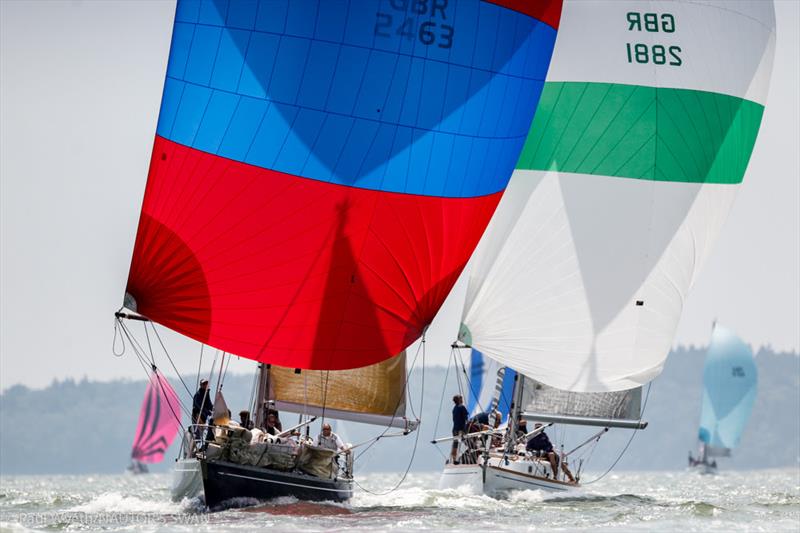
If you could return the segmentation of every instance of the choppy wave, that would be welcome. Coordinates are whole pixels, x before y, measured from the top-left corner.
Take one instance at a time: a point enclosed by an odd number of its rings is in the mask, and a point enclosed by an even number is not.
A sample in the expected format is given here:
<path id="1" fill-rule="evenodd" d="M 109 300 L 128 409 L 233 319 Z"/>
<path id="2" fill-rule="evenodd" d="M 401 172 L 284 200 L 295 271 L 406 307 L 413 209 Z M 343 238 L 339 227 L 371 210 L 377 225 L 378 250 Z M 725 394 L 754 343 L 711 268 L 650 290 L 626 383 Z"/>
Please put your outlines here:
<path id="1" fill-rule="evenodd" d="M 319 531 L 353 529 L 363 530 L 420 529 L 457 530 L 515 530 L 532 527 L 576 531 L 691 531 L 716 532 L 742 530 L 796 531 L 800 513 L 800 484 L 797 470 L 733 473 L 720 476 L 696 476 L 689 473 L 615 473 L 597 484 L 564 493 L 530 490 L 514 492 L 501 499 L 473 494 L 467 489 L 435 489 L 439 474 L 413 474 L 398 490 L 390 491 L 398 476 L 379 474 L 362 476 L 354 498 L 347 503 L 305 502 L 289 497 L 264 502 L 252 499 L 227 501 L 223 509 L 208 511 L 200 498 L 174 504 L 169 498 L 169 477 L 165 475 L 129 476 L 3 478 L 0 505 L 0 528 L 4 531 L 74 530 L 149 531 L 164 526 L 168 529 L 212 531 L 244 531 L 260 529 Z"/>
<path id="2" fill-rule="evenodd" d="M 159 499 L 146 499 L 142 497 L 134 495 L 126 495 L 115 492 L 108 492 L 93 498 L 89 501 L 65 510 L 66 512 L 87 513 L 87 514 L 108 512 L 111 511 L 121 513 L 141 513 L 174 514 L 184 511 L 180 504 L 173 503 L 169 498 Z"/>

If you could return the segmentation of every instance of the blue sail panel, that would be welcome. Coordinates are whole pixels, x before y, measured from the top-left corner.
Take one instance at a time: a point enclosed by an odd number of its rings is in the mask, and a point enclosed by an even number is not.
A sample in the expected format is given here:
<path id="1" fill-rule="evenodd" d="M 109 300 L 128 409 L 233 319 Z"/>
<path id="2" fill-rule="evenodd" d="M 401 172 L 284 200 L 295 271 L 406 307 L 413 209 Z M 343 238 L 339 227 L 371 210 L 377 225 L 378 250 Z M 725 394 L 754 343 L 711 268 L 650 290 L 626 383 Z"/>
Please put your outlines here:
<path id="1" fill-rule="evenodd" d="M 701 441 L 713 447 L 731 449 L 737 446 L 753 407 L 757 391 L 757 369 L 750 348 L 730 331 L 718 326 L 714 329 L 710 346 L 706 358 L 703 377 L 704 387 L 700 426 L 698 436 Z"/>
<path id="2" fill-rule="evenodd" d="M 494 405 L 502 415 L 502 423 L 507 420 L 513 398 L 513 390 L 516 373 L 513 369 L 505 367 L 492 359 L 485 357 L 479 350 L 471 349 L 467 405 L 467 409 L 472 416 L 482 412 L 489 411 Z"/>

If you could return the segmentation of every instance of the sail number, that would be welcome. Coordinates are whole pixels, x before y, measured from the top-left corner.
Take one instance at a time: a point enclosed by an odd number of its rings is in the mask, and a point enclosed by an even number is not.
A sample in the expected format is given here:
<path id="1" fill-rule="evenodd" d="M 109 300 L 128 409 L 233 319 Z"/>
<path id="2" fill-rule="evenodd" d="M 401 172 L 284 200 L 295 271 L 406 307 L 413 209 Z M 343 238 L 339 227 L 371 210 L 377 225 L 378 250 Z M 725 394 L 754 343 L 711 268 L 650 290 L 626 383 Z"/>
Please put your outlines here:
<path id="1" fill-rule="evenodd" d="M 682 52 L 681 47 L 674 45 L 668 46 L 660 44 L 649 45 L 644 43 L 634 43 L 626 42 L 627 59 L 628 63 L 682 66 L 682 60 L 680 56 Z M 628 12 L 626 16 L 629 31 L 653 33 L 674 33 L 676 29 L 675 17 L 668 13 L 650 13 Z"/>
<path id="2" fill-rule="evenodd" d="M 735 366 L 737 367 L 732 367 L 732 376 L 735 377 L 745 377 L 745 373 L 743 368 L 740 366 Z"/>
<path id="3" fill-rule="evenodd" d="M 448 0 L 390 0 L 389 5 L 394 12 L 377 12 L 374 30 L 374 35 L 381 37 L 391 37 L 395 35 L 411 40 L 417 39 L 424 45 L 428 46 L 436 44 L 440 48 L 448 49 L 453 45 L 454 27 L 447 23 L 447 14 Z M 418 19 L 424 17 L 423 22 Z"/>

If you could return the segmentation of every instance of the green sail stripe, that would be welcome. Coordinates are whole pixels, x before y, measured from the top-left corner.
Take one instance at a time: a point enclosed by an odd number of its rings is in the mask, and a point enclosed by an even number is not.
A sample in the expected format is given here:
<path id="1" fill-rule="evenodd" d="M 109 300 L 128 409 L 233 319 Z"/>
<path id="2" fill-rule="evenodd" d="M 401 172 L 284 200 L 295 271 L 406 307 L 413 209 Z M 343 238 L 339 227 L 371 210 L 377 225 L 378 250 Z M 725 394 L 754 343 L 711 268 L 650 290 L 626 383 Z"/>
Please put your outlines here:
<path id="1" fill-rule="evenodd" d="M 762 105 L 740 98 L 702 91 L 604 83 L 574 82 L 548 82 L 545 86 L 535 118 L 516 168 L 531 170 L 549 170 L 651 180 L 702 183 L 741 183 L 757 136 L 764 109 Z"/>

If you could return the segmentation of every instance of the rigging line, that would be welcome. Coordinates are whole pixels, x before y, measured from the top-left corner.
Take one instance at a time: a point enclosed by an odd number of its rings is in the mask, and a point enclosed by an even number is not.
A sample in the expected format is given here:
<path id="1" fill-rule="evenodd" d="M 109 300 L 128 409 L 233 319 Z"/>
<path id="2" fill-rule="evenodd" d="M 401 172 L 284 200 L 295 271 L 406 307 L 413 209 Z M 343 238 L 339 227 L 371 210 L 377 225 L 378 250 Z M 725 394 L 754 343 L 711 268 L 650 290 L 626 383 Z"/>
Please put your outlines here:
<path id="1" fill-rule="evenodd" d="M 324 386 L 322 380 L 322 374 L 320 371 L 320 378 L 322 389 L 322 405 L 321 428 L 325 425 L 325 417 L 327 401 L 328 388 L 330 371 L 326 369 L 325 374 Z"/>
<path id="2" fill-rule="evenodd" d="M 201 377 L 201 371 L 204 352 L 204 343 L 201 343 L 200 354 L 197 373 L 195 389 L 199 389 L 199 384 Z"/>
<path id="3" fill-rule="evenodd" d="M 123 333 L 127 336 L 135 355 L 136 355 L 145 375 L 146 375 L 150 381 L 152 377 L 151 371 L 154 364 L 147 361 L 143 354 L 143 349 L 141 346 L 138 348 L 142 349 L 142 353 L 141 354 L 137 348 L 138 343 L 123 322 L 121 324 Z M 189 412 L 178 397 L 179 403 L 182 409 L 188 414 Z"/>
<path id="4" fill-rule="evenodd" d="M 587 485 L 600 480 L 608 474 L 614 468 L 624 455 L 632 442 L 638 430 L 633 430 L 631 436 L 615 461 L 605 472 L 595 479 L 582 484 Z M 652 385 L 652 381 L 649 382 L 647 391 L 639 419 L 640 423 L 644 415 L 644 414 Z"/>
<path id="5" fill-rule="evenodd" d="M 158 367 L 155 363 L 155 359 L 153 355 L 152 362 L 147 362 L 143 358 L 140 358 L 140 362 L 143 366 L 148 377 L 152 381 L 152 377 L 151 373 L 146 370 L 145 366 L 148 364 L 150 365 L 152 370 L 158 371 Z M 185 414 L 191 418 L 190 411 L 176 393 L 176 397 L 181 409 Z M 178 419 L 179 424 L 181 419 Z"/>
<path id="6" fill-rule="evenodd" d="M 115 316 L 114 335 L 112 342 L 112 354 L 116 357 L 122 357 L 125 352 L 125 347 L 124 338 L 119 332 L 119 328 L 121 319 Z M 116 348 L 118 335 L 120 339 L 122 346 L 121 351 L 118 352 Z"/>
<path id="7" fill-rule="evenodd" d="M 475 397 L 476 403 L 481 412 L 485 412 L 484 408 L 481 404 L 480 399 L 480 389 L 476 392 L 470 379 L 460 353 L 458 355 L 459 362 L 460 361 L 466 385 L 470 393 Z"/>
<path id="8" fill-rule="evenodd" d="M 153 322 L 150 322 L 152 328 L 154 333 L 166 356 L 181 383 L 189 396 L 192 397 L 192 393 L 189 389 L 180 373 L 174 363 L 159 334 Z"/>
<path id="9" fill-rule="evenodd" d="M 406 387 L 410 379 L 411 371 L 416 366 L 416 362 L 419 356 L 420 351 L 424 349 L 424 334 L 423 339 L 420 343 L 416 352 L 409 371 L 409 374 L 407 378 Z M 412 415 L 417 419 L 421 418 L 415 412 L 413 403 L 411 395 L 409 393 L 408 398 L 408 402 Z M 423 357 L 424 360 L 424 354 Z"/>
<path id="10" fill-rule="evenodd" d="M 372 495 L 380 496 L 390 494 L 399 488 L 405 480 L 413 464 L 418 445 L 421 429 L 417 427 L 414 444 L 409 462 L 400 480 L 390 489 L 384 492 L 375 492 L 365 488 L 354 479 L 354 483 L 362 490 Z M 424 399 L 425 367 L 425 335 L 424 332 L 421 343 L 422 359 L 420 403 L 420 412 L 422 413 L 423 409 Z M 416 362 L 416 355 L 414 360 Z"/>
<path id="11" fill-rule="evenodd" d="M 165 400 L 165 402 L 173 416 L 178 423 L 182 430 L 188 429 L 182 424 L 182 420 L 180 415 L 176 414 L 173 408 L 161 381 L 159 374 L 157 369 L 153 369 L 153 373 L 156 379 L 155 380 L 160 391 Z M 175 395 L 178 400 L 180 406 L 180 399 Z M 191 416 L 190 419 L 191 422 Z"/>
<path id="12" fill-rule="evenodd" d="M 253 412 L 251 413 L 251 417 L 254 421 L 257 411 L 257 406 L 255 406 L 256 396 L 257 393 L 256 390 L 259 385 L 262 368 L 263 363 L 259 363 L 256 368 L 256 372 L 254 374 L 249 403 L 247 407 L 252 406 Z"/>
<path id="13" fill-rule="evenodd" d="M 133 351 L 136 356 L 139 363 L 142 367 L 144 373 L 148 376 L 150 375 L 150 368 L 152 368 L 152 364 L 146 360 L 143 354 L 143 350 L 132 334 L 124 324 L 122 324 L 122 330 L 125 336 L 127 337 Z"/>
<path id="14" fill-rule="evenodd" d="M 143 322 L 143 327 L 145 334 L 147 342 L 147 344 L 150 356 L 151 363 L 155 368 L 155 361 L 151 343 L 149 335 L 147 329 L 147 322 Z"/>
<path id="15" fill-rule="evenodd" d="M 227 352 L 223 351 L 222 353 L 219 371 L 218 375 L 217 380 L 216 392 L 220 392 L 222 388 L 223 380 L 223 370 L 225 366 L 225 359 Z M 215 399 L 216 401 L 216 396 Z"/>
<path id="16" fill-rule="evenodd" d="M 222 385 L 227 375 L 227 372 L 232 358 L 232 354 L 229 354 L 227 359 L 227 363 L 225 364 L 224 371 L 221 376 L 220 380 L 220 384 L 219 386 L 221 390 L 222 386 Z"/>
<path id="17" fill-rule="evenodd" d="M 393 412 L 396 413 L 402 401 L 408 396 L 409 405 L 412 409 L 413 416 L 418 419 L 416 415 L 413 411 L 413 406 L 411 406 L 411 401 L 410 394 L 408 394 L 408 384 L 419 353 L 419 347 L 411 364 L 407 369 L 404 388 L 405 388 L 404 393 L 398 398 Z M 357 460 L 365 453 L 381 438 L 392 428 L 390 420 L 379 436 L 377 436 L 373 442 L 366 446 L 353 460 Z"/>
<path id="18" fill-rule="evenodd" d="M 451 347 L 451 351 L 450 355 L 442 388 L 442 392 L 440 398 L 437 417 L 433 433 L 435 437 L 438 433 L 438 427 L 440 419 L 443 406 L 443 402 L 445 394 L 446 386 L 449 375 L 449 371 L 451 366 L 451 362 L 454 355 L 455 348 Z M 435 448 L 441 452 L 438 446 Z"/>

